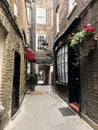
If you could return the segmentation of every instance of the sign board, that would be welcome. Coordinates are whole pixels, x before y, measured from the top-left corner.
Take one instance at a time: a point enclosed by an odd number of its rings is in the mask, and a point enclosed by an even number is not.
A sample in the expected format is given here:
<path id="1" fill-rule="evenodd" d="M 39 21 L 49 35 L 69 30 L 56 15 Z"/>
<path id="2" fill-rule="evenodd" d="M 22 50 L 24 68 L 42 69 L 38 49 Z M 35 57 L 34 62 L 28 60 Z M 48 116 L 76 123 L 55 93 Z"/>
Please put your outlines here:
<path id="1" fill-rule="evenodd" d="M 37 59 L 36 64 L 51 64 L 52 62 L 52 60 L 50 59 Z"/>

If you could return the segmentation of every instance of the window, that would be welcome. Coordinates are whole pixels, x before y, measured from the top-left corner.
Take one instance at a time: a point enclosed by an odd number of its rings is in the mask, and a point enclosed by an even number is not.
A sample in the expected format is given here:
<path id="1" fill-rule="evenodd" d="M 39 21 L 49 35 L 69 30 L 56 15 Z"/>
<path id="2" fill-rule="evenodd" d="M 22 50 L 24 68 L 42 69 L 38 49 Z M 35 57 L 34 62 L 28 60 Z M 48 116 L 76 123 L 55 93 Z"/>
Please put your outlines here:
<path id="1" fill-rule="evenodd" d="M 26 7 L 27 13 L 27 20 L 29 24 L 30 22 L 30 8 L 28 7 Z"/>
<path id="2" fill-rule="evenodd" d="M 63 83 L 68 83 L 68 46 L 66 45 L 62 47 L 58 50 L 57 55 L 57 81 Z"/>
<path id="3" fill-rule="evenodd" d="M 16 4 L 14 2 L 14 16 L 17 17 L 18 15 L 18 9 Z"/>
<path id="4" fill-rule="evenodd" d="M 37 38 L 36 39 L 37 45 L 36 49 L 39 50 L 44 50 L 43 47 L 42 43 L 45 38 L 45 35 L 43 34 L 37 34 Z"/>
<path id="5" fill-rule="evenodd" d="M 37 23 L 40 24 L 45 24 L 46 20 L 46 13 L 44 8 L 37 8 Z"/>
<path id="6" fill-rule="evenodd" d="M 57 32 L 59 32 L 59 13 L 57 11 Z"/>
<path id="7" fill-rule="evenodd" d="M 59 6 L 58 4 L 56 11 L 56 23 L 57 21 L 56 25 L 57 33 L 59 32 Z"/>
<path id="8" fill-rule="evenodd" d="M 67 17 L 67 18 L 70 17 L 70 16 L 75 8 L 77 4 L 76 1 L 77 0 L 69 0 L 69 11 Z"/>
<path id="9" fill-rule="evenodd" d="M 53 10 L 52 8 L 51 15 L 51 22 L 52 24 L 51 25 L 53 26 Z"/>

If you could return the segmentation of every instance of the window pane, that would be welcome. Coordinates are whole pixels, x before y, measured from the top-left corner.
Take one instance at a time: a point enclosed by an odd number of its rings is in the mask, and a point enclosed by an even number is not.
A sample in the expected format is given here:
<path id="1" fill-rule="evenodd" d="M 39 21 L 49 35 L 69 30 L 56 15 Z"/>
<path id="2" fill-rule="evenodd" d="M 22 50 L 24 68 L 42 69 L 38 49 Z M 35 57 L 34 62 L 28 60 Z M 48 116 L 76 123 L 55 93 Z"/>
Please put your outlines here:
<path id="1" fill-rule="evenodd" d="M 62 62 L 62 59 L 60 54 L 59 59 L 59 64 L 63 63 Z"/>
<path id="2" fill-rule="evenodd" d="M 45 17 L 46 13 L 45 15 L 45 9 L 43 8 L 37 8 L 37 23 L 41 24 L 45 24 L 45 19 L 46 15 Z"/>
<path id="3" fill-rule="evenodd" d="M 57 67 L 57 73 L 59 74 L 60 73 L 59 64 Z"/>
<path id="4" fill-rule="evenodd" d="M 64 53 L 64 47 L 62 47 L 62 53 Z"/>
<path id="5" fill-rule="evenodd" d="M 65 76 L 63 72 L 63 82 L 65 82 Z"/>
<path id="6" fill-rule="evenodd" d="M 62 64 L 62 74 L 64 71 L 64 64 Z"/>
<path id="7" fill-rule="evenodd" d="M 66 73 L 66 83 L 68 83 L 68 73 Z"/>
<path id="8" fill-rule="evenodd" d="M 65 72 L 68 72 L 68 63 L 65 63 Z"/>
<path id="9" fill-rule="evenodd" d="M 37 22 L 37 23 L 44 24 L 44 18 L 38 17 Z"/>
<path id="10" fill-rule="evenodd" d="M 68 56 L 66 52 L 65 55 L 65 62 L 68 62 L 68 57 L 66 56 Z"/>
<path id="11" fill-rule="evenodd" d="M 60 63 L 59 65 L 59 70 L 61 74 L 62 71 L 62 69 L 61 71 L 62 67 Z"/>
<path id="12" fill-rule="evenodd" d="M 64 63 L 64 54 L 62 54 L 62 63 Z"/>
<path id="13" fill-rule="evenodd" d="M 38 35 L 37 44 L 38 44 L 38 48 L 36 49 L 40 50 L 43 50 L 43 46 L 42 43 L 44 39 L 44 35 Z"/>
<path id="14" fill-rule="evenodd" d="M 27 13 L 27 18 L 29 24 L 30 16 L 30 11 L 29 7 L 26 7 Z"/>
<path id="15" fill-rule="evenodd" d="M 62 82 L 62 74 L 60 72 L 60 82 Z"/>
<path id="16" fill-rule="evenodd" d="M 69 47 L 65 46 L 65 52 L 68 52 L 68 48 Z"/>
<path id="17" fill-rule="evenodd" d="M 58 82 L 68 83 L 68 49 L 67 45 L 62 47 L 58 50 L 57 55 L 57 73 L 58 77 L 57 78 Z"/>
<path id="18" fill-rule="evenodd" d="M 76 0 L 69 0 L 69 11 L 70 13 L 73 9 L 76 3 Z"/>

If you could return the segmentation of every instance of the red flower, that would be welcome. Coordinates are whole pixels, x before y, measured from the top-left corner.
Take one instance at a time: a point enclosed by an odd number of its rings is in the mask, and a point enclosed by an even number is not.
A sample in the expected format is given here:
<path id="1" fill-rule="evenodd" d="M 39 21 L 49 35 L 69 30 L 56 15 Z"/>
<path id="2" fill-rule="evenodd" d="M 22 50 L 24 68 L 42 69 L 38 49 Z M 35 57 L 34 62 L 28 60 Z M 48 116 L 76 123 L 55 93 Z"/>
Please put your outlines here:
<path id="1" fill-rule="evenodd" d="M 95 28 L 95 27 L 90 24 L 84 24 L 83 28 L 84 28 L 86 32 L 94 32 Z"/>
<path id="2" fill-rule="evenodd" d="M 91 24 L 84 24 L 83 28 L 84 26 L 84 28 L 88 28 L 92 26 Z"/>
<path id="3" fill-rule="evenodd" d="M 93 27 L 89 28 L 89 29 L 92 33 L 93 31 L 94 33 L 95 27 L 91 26 Z"/>
<path id="4" fill-rule="evenodd" d="M 94 32 L 95 28 L 93 27 L 89 28 L 85 28 L 85 31 L 88 32 Z"/>

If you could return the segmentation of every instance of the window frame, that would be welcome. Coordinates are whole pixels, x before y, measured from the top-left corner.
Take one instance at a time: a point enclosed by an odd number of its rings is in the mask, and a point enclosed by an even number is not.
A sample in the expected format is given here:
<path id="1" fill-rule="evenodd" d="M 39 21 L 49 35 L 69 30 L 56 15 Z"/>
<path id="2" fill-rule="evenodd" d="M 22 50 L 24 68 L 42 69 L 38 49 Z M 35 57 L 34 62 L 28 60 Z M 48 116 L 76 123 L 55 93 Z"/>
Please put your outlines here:
<path id="1" fill-rule="evenodd" d="M 57 62 L 56 66 L 57 70 L 56 72 L 57 78 L 56 76 L 58 83 L 68 83 L 68 45 L 63 45 L 57 52 L 56 58 L 57 60 L 56 64 Z"/>
<path id="2" fill-rule="evenodd" d="M 77 5 L 76 0 L 69 0 L 69 7 L 68 14 L 66 18 L 69 18 L 76 7 Z"/>
<path id="3" fill-rule="evenodd" d="M 29 25 L 30 23 L 30 7 L 27 6 L 26 8 L 27 16 L 27 21 Z"/>
<path id="4" fill-rule="evenodd" d="M 56 33 L 59 33 L 59 4 L 56 9 Z"/>
<path id="5" fill-rule="evenodd" d="M 46 24 L 46 9 L 44 8 L 37 8 L 36 19 L 36 23 L 38 24 L 42 24 L 42 25 Z M 41 11 L 42 11 L 42 12 L 41 13 Z M 42 16 L 42 14 L 43 14 L 43 15 Z M 43 21 L 40 21 L 41 20 Z"/>
<path id="6" fill-rule="evenodd" d="M 18 8 L 15 2 L 14 4 L 14 17 L 18 17 Z"/>
<path id="7" fill-rule="evenodd" d="M 42 36 L 45 38 L 43 39 L 44 41 L 46 36 L 44 35 L 46 34 L 36 34 L 36 50 L 39 51 L 44 51 L 43 45 L 42 46 L 43 49 L 38 49 L 38 48 L 39 45 L 37 45 L 41 43 L 38 43 L 38 37 L 41 36 Z"/>
<path id="8" fill-rule="evenodd" d="M 57 27 L 56 25 L 57 30 L 56 30 L 58 34 L 59 30 L 59 13 L 57 12 L 56 16 L 57 14 Z"/>

